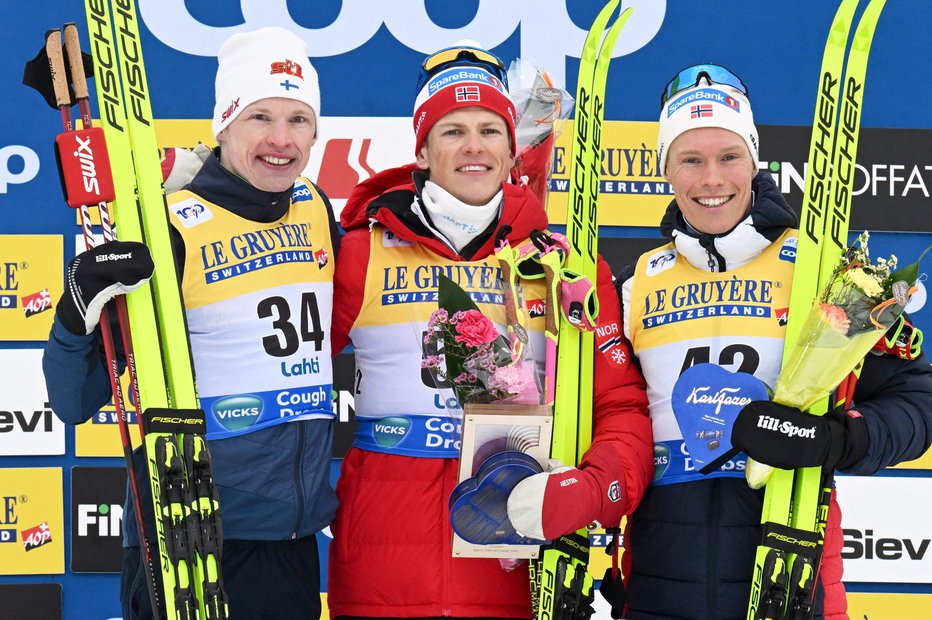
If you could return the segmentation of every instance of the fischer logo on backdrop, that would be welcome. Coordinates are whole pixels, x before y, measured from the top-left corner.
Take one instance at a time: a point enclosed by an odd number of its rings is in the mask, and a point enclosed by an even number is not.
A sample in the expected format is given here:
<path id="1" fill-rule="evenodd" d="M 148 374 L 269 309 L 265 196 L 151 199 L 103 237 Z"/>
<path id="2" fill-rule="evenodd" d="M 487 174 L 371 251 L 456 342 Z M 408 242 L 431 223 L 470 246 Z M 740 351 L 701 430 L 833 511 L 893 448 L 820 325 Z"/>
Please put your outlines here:
<path id="1" fill-rule="evenodd" d="M 409 3 L 403 11 L 391 3 L 376 3 L 360 0 L 347 0 L 339 4 L 339 13 L 327 26 L 320 28 L 304 28 L 291 19 L 283 1 L 270 3 L 265 0 L 240 0 L 239 21 L 245 16 L 245 23 L 230 27 L 211 26 L 196 20 L 181 1 L 138 0 L 139 15 L 149 29 L 162 43 L 183 53 L 202 56 L 216 56 L 222 42 L 233 33 L 247 31 L 273 23 L 298 33 L 307 41 L 310 57 L 322 57 L 346 54 L 366 45 L 383 27 L 400 43 L 413 50 L 427 54 L 447 46 L 455 39 L 474 39 L 493 49 L 519 32 L 521 58 L 533 58 L 548 70 L 556 83 L 566 83 L 566 58 L 578 58 L 587 32 L 576 24 L 569 13 L 568 0 L 514 0 L 506 4 L 489 2 L 477 3 L 474 14 L 465 26 L 451 29 L 434 21 L 424 3 Z M 614 59 L 637 51 L 653 39 L 660 30 L 666 11 L 666 0 L 629 0 L 625 5 L 635 10 L 613 53 Z M 263 23 L 249 22 L 251 17 L 264 19 Z"/>

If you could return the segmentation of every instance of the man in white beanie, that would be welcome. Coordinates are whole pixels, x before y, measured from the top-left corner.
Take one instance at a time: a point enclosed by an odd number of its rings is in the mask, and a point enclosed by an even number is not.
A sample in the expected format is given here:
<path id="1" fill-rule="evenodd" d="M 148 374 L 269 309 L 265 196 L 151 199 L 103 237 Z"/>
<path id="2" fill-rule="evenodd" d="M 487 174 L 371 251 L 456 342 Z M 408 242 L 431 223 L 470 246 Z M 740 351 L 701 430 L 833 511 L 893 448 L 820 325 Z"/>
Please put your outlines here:
<path id="1" fill-rule="evenodd" d="M 316 72 L 309 62 L 305 42 L 283 28 L 265 28 L 231 36 L 219 50 L 213 130 L 220 146 L 211 153 L 199 153 L 204 165 L 183 189 L 167 197 L 202 410 L 206 415 L 215 482 L 219 492 L 223 525 L 222 574 L 233 620 L 318 618 L 321 610 L 319 564 L 315 534 L 330 523 L 337 501 L 329 483 L 332 436 L 332 376 L 330 334 L 334 263 L 339 239 L 330 203 L 317 186 L 299 175 L 307 163 L 320 117 L 320 94 Z M 53 410 L 66 422 L 81 423 L 107 401 L 106 375 L 99 349 L 99 308 L 112 296 L 144 280 L 152 271 L 146 247 L 136 244 L 137 261 L 119 271 L 101 269 L 92 261 L 78 261 L 69 268 L 69 280 L 79 283 L 63 296 L 43 361 Z M 124 562 L 121 591 L 124 618 L 149 618 L 152 612 L 140 555 L 132 502 L 124 512 Z"/>
<path id="2" fill-rule="evenodd" d="M 745 84 L 723 66 L 704 64 L 683 69 L 663 90 L 657 154 L 661 171 L 676 193 L 659 226 L 670 243 L 646 253 L 618 276 L 625 332 L 646 380 L 653 426 L 656 473 L 640 504 L 628 522 L 624 554 L 627 598 L 611 602 L 631 620 L 662 617 L 707 620 L 746 617 L 760 529 L 764 490 L 752 490 L 744 479 L 747 456 L 779 468 L 815 467 L 862 474 L 920 456 L 932 439 L 932 372 L 924 355 L 910 362 L 888 354 L 867 356 L 854 398 L 858 410 L 837 409 L 819 418 L 763 399 L 734 407 L 730 449 L 701 468 L 694 459 L 717 445 L 719 435 L 701 437 L 703 444 L 690 442 L 699 435 L 694 421 L 708 415 L 695 400 L 677 394 L 735 394 L 740 380 L 716 367 L 751 375 L 772 387 L 781 364 L 799 221 L 767 171 L 758 172 L 758 137 Z M 801 605 L 813 602 L 816 618 L 846 618 L 840 554 L 842 542 L 839 513 L 833 496 L 819 578 Z M 778 424 L 814 429 L 812 438 L 802 441 L 757 425 L 760 415 Z"/>

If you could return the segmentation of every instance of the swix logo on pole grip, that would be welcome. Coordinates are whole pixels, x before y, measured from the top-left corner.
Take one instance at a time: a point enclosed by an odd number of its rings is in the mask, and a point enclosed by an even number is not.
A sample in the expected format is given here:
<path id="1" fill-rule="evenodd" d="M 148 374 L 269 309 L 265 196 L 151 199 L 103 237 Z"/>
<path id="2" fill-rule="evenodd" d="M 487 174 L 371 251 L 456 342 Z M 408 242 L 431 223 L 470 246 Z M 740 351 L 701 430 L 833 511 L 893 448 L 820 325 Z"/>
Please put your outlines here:
<path id="1" fill-rule="evenodd" d="M 67 204 L 71 207 L 75 208 L 85 205 L 95 205 L 101 202 L 111 202 L 114 198 L 114 190 L 109 158 L 102 128 L 96 127 L 78 131 L 68 132 L 58 135 L 56 139 L 56 150 Z"/>

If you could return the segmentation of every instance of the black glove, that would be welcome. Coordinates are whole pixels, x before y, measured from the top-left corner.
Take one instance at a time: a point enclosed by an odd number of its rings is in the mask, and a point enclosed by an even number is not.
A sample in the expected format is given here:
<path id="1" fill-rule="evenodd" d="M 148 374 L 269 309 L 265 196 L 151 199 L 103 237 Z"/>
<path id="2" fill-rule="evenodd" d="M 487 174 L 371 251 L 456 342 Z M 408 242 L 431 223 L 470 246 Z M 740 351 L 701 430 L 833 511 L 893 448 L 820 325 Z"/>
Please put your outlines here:
<path id="1" fill-rule="evenodd" d="M 868 434 L 866 422 L 856 410 L 836 410 L 819 417 L 805 413 L 795 408 L 768 401 L 753 401 L 740 411 L 735 421 L 732 432 L 732 444 L 759 462 L 778 468 L 787 469 L 821 466 L 828 469 L 844 469 L 851 466 L 866 454 L 868 447 Z"/>
<path id="2" fill-rule="evenodd" d="M 143 243 L 128 241 L 112 241 L 96 247 L 78 255 L 70 263 L 66 272 L 65 291 L 57 306 L 56 313 L 66 329 L 77 335 L 89 335 L 97 327 L 103 306 L 115 296 L 133 291 L 151 278 L 154 266 L 149 250 Z"/>

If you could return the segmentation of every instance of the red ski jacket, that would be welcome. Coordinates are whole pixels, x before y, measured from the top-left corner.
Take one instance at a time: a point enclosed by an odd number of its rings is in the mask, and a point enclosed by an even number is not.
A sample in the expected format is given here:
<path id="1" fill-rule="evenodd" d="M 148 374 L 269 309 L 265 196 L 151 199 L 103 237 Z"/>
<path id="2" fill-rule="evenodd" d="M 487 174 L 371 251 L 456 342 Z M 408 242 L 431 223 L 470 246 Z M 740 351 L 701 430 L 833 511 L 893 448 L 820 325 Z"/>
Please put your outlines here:
<path id="1" fill-rule="evenodd" d="M 460 617 L 531 617 L 527 566 L 506 572 L 496 559 L 453 558 L 448 499 L 457 482 L 457 458 L 419 458 L 364 450 L 354 446 L 345 457 L 337 487 L 340 505 L 331 529 L 334 537 L 330 550 L 328 601 L 332 616 L 409 617 L 441 616 Z M 332 340 L 335 353 L 351 342 L 349 335 L 363 305 L 370 254 L 370 223 L 377 223 L 401 240 L 415 242 L 450 261 L 477 260 L 493 254 L 495 231 L 506 225 L 512 227 L 507 239 L 514 244 L 525 241 L 533 229 L 543 230 L 547 224 L 546 213 L 535 196 L 524 186 L 504 184 L 504 203 L 500 219 L 462 251 L 466 257 L 457 254 L 432 235 L 410 208 L 424 180 L 412 165 L 383 172 L 356 187 L 340 218 L 346 233 L 341 242 L 341 254 L 335 278 L 335 301 Z M 593 472 L 606 489 L 615 479 L 621 483 L 623 499 L 615 503 L 603 502 L 602 514 L 592 516 L 604 524 L 616 524 L 637 505 L 653 473 L 652 439 L 642 376 L 630 362 L 618 363 L 596 350 L 595 366 L 594 441 L 580 466 Z M 608 266 L 600 259 L 598 287 L 601 325 L 621 324 L 619 303 Z M 413 337 L 410 342 L 383 342 L 383 347 L 420 346 Z"/>

